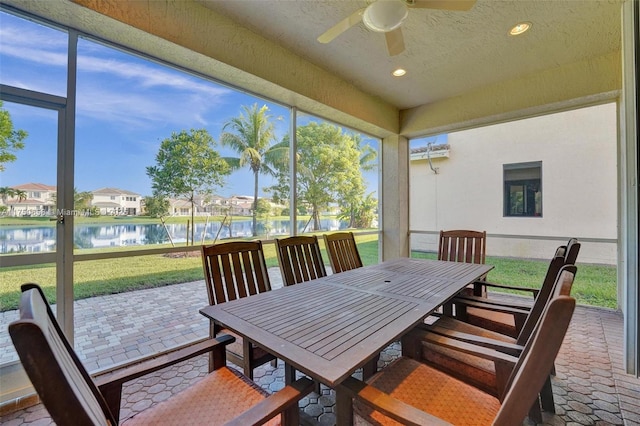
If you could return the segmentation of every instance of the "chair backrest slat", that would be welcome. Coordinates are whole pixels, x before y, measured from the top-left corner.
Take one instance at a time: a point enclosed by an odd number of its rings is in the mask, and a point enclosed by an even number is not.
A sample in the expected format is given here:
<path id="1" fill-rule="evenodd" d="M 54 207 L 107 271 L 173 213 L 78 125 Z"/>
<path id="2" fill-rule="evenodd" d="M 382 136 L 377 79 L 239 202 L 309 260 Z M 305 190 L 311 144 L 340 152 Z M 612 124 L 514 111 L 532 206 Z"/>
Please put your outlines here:
<path id="1" fill-rule="evenodd" d="M 315 275 L 314 260 L 312 257 L 310 249 L 308 246 L 298 246 L 294 248 L 294 252 L 298 260 L 297 263 L 301 267 L 295 270 L 298 272 L 298 278 L 304 281 L 308 281 L 317 277 L 313 275 Z"/>
<path id="2" fill-rule="evenodd" d="M 352 232 L 338 232 L 340 233 L 327 234 L 323 235 L 327 252 L 329 256 L 333 273 L 337 273 L 361 267 L 363 266 L 361 258 L 359 254 L 354 235 Z"/>
<path id="3" fill-rule="evenodd" d="M 458 230 L 451 230 L 447 231 L 440 231 L 438 251 L 438 259 L 441 260 L 481 264 L 485 264 L 486 252 L 486 231 Z"/>
<path id="4" fill-rule="evenodd" d="M 319 247 L 317 236 L 295 236 L 282 239 L 276 239 L 275 243 L 280 269 L 282 274 L 283 282 L 286 286 L 304 282 L 321 277 L 326 276 L 326 271 Z"/>

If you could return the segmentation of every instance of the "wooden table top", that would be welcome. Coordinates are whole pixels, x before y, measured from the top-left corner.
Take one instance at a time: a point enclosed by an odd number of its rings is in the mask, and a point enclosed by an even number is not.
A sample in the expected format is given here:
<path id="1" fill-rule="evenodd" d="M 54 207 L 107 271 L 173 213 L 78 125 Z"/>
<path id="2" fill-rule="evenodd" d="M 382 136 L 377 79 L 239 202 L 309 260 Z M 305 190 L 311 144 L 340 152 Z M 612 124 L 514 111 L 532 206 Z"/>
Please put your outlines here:
<path id="1" fill-rule="evenodd" d="M 491 270 L 493 266 L 420 259 L 403 258 L 332 275 L 319 279 L 200 309 L 202 314 L 263 347 L 300 371 L 329 386 L 335 386 L 420 322 L 438 307 L 456 294 L 463 288 Z"/>

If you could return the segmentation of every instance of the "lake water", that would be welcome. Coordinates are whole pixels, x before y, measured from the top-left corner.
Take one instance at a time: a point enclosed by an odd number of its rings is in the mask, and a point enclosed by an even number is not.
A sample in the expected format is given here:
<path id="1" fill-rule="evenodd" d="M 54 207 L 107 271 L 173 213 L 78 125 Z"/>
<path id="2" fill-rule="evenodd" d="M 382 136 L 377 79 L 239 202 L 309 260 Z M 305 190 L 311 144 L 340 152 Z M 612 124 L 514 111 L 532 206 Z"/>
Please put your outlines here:
<path id="1" fill-rule="evenodd" d="M 187 235 L 187 224 L 167 224 L 166 228 L 161 224 L 124 224 L 94 225 L 83 225 L 75 227 L 74 238 L 74 246 L 78 249 L 87 249 L 164 244 L 172 242 L 176 244 L 185 243 Z M 56 231 L 54 227 L 8 227 L 2 226 L 0 230 L 0 254 L 20 252 L 33 253 L 50 252 L 55 250 L 56 240 Z M 211 243 L 217 236 L 218 240 L 230 238 L 247 237 L 252 236 L 252 223 L 250 219 L 233 221 L 230 226 L 221 227 L 219 222 L 197 223 L 195 227 L 195 244 L 201 243 L 203 236 L 206 243 Z M 272 237 L 289 235 L 289 219 L 281 221 L 258 222 L 258 234 Z M 334 231 L 347 228 L 347 223 L 336 219 L 322 219 L 321 224 L 322 231 Z M 297 222 L 298 232 L 302 233 L 306 225 L 309 231 L 308 220 Z"/>

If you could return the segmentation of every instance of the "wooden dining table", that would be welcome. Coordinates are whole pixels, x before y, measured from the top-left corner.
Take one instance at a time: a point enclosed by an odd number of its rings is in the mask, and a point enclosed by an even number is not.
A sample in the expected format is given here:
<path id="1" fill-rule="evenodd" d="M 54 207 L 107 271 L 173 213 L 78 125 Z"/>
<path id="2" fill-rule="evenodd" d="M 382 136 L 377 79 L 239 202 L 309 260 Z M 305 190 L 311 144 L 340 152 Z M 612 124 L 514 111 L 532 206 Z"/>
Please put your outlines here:
<path id="1" fill-rule="evenodd" d="M 358 369 L 372 364 L 383 349 L 400 338 L 460 291 L 490 271 L 493 267 L 488 265 L 408 258 L 399 258 L 302 283 L 216 305 L 207 306 L 199 310 L 203 315 L 262 347 L 284 361 L 287 381 L 292 380 L 296 369 L 329 387 L 335 387 Z M 351 405 L 337 394 L 337 424 L 349 424 L 351 420 Z M 287 424 L 297 424 L 297 409 L 284 416 Z"/>

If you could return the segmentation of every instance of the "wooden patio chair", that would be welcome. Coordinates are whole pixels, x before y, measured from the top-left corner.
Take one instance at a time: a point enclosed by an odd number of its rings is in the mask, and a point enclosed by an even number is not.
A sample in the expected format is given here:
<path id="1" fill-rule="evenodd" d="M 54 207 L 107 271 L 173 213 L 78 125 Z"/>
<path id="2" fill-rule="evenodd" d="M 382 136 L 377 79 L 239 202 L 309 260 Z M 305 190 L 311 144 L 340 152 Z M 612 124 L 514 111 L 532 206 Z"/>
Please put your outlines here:
<path id="1" fill-rule="evenodd" d="M 462 294 L 452 300 L 456 307 L 456 318 L 474 325 L 513 337 L 517 337 L 520 333 L 526 317 L 521 311 L 529 311 L 533 305 L 530 301 L 524 300 L 521 303 L 498 301 L 490 297 L 481 298 Z M 535 300 L 541 291 L 546 291 L 553 285 L 557 272 L 549 268 L 541 287 L 535 289 L 518 286 L 501 284 L 484 281 L 482 285 L 488 287 L 515 290 L 532 294 Z M 577 239 L 571 238 L 566 246 L 559 246 L 554 255 L 563 257 L 563 265 L 574 265 L 581 246 Z M 513 313 L 508 308 L 514 308 Z M 501 311 L 500 307 L 506 308 Z"/>
<path id="2" fill-rule="evenodd" d="M 238 241 L 202 246 L 201 250 L 205 281 L 210 305 L 218 304 L 271 290 L 270 282 L 264 257 L 262 243 L 258 241 Z M 236 341 L 227 347 L 227 358 L 233 363 L 242 367 L 245 375 L 252 379 L 254 368 L 271 361 L 275 367 L 276 357 L 260 347 L 225 329 L 223 330 L 219 324 L 211 322 L 210 327 L 210 338 L 216 337 L 222 331 L 235 337 Z"/>
<path id="3" fill-rule="evenodd" d="M 482 356 L 511 371 L 502 393 L 497 397 L 407 356 L 403 356 L 379 372 L 365 383 L 350 377 L 338 387 L 345 395 L 354 397 L 354 414 L 373 424 L 431 425 L 443 424 L 512 426 L 522 424 L 530 409 L 535 406 L 539 391 L 544 385 L 567 331 L 575 306 L 575 299 L 569 296 L 558 296 L 553 298 L 545 310 L 535 333 L 517 358 L 498 351 L 485 349 Z M 412 332 L 403 341 L 412 338 L 423 339 Z M 460 342 L 461 350 L 464 350 L 464 344 Z M 343 399 L 338 404 L 346 404 Z"/>
<path id="4" fill-rule="evenodd" d="M 481 264 L 485 264 L 486 254 L 486 231 L 460 230 L 454 230 L 442 231 L 441 229 L 439 237 L 438 260 Z"/>
<path id="5" fill-rule="evenodd" d="M 225 366 L 225 346 L 233 340 L 233 336 L 224 336 L 195 343 L 168 354 L 153 356 L 114 372 L 102 379 L 94 381 L 82 364 L 63 333 L 40 287 L 35 284 L 24 284 L 20 305 L 20 319 L 9 325 L 9 333 L 26 372 L 53 421 L 59 425 L 118 425 L 123 384 L 134 379 L 196 356 L 211 352 L 215 361 L 215 369 L 201 380 L 177 394 L 123 421 L 122 425 L 135 425 L 234 424 L 239 425 L 260 424 L 271 419 L 270 424 L 279 422 L 272 418 L 291 406 L 294 417 L 298 410 L 297 401 L 306 395 L 312 387 L 312 382 L 304 377 L 269 397 L 262 389 L 237 372 Z"/>
<path id="6" fill-rule="evenodd" d="M 439 235 L 438 256 L 438 260 L 480 264 L 485 264 L 486 256 L 486 231 L 460 230 L 441 230 Z M 448 303 L 442 306 L 443 313 L 449 316 L 453 315 L 454 308 L 452 303 Z M 459 293 L 466 294 L 484 296 L 485 293 L 474 293 L 475 286 L 468 286 Z M 483 286 L 478 289 L 484 290 Z M 485 279 L 486 275 L 480 278 Z"/>
<path id="7" fill-rule="evenodd" d="M 338 273 L 357 268 L 362 267 L 363 265 L 355 240 L 353 232 L 340 232 L 336 233 L 323 235 L 327 252 L 329 257 L 330 263 L 333 273 Z"/>
<path id="8" fill-rule="evenodd" d="M 317 236 L 294 236 L 289 238 L 279 239 L 275 239 L 276 251 L 284 285 L 287 286 L 307 281 L 326 276 L 326 271 L 319 246 Z"/>
<path id="9" fill-rule="evenodd" d="M 449 345 L 453 340 L 462 342 L 466 345 L 476 345 L 478 352 L 484 347 L 494 349 L 517 357 L 521 354 L 525 346 L 534 334 L 540 319 L 550 300 L 561 295 L 569 296 L 576 273 L 576 265 L 565 265 L 560 268 L 552 285 L 542 291 L 527 319 L 520 334 L 514 338 L 495 332 L 447 318 L 439 325 L 440 321 L 436 322 L 433 326 L 421 327 L 426 333 L 421 346 L 421 357 L 422 361 L 482 390 L 495 396 L 499 396 L 504 388 L 510 370 L 504 371 L 504 366 L 490 362 L 478 356 L 472 346 L 467 346 L 461 351 Z M 546 411 L 555 412 L 555 404 L 550 379 L 542 387 L 540 396 L 542 407 Z M 417 353 L 408 343 L 403 346 L 405 353 Z"/>

